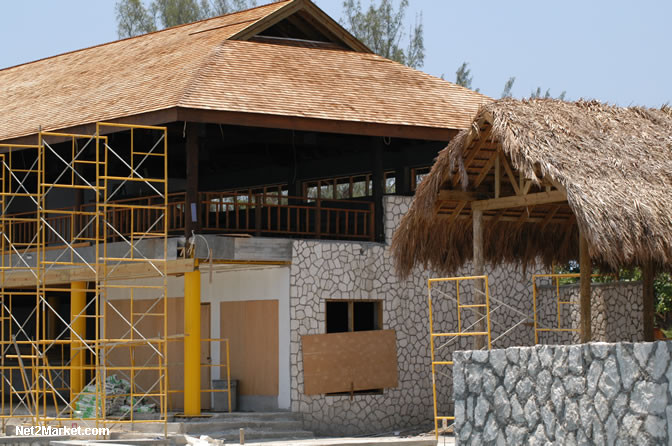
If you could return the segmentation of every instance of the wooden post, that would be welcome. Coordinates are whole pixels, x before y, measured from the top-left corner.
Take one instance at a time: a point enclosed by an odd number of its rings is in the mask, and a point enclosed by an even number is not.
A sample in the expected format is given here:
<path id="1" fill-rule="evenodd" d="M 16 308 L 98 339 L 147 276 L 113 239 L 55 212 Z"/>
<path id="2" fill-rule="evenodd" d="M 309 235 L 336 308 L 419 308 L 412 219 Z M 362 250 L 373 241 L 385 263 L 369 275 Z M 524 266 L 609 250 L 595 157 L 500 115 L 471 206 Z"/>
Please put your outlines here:
<path id="1" fill-rule="evenodd" d="M 642 317 L 643 341 L 650 342 L 654 341 L 654 325 L 655 303 L 654 283 L 655 273 L 655 267 L 651 261 L 643 263 L 642 270 L 643 306 Z"/>
<path id="2" fill-rule="evenodd" d="M 186 133 L 186 142 L 185 146 L 186 152 L 186 182 L 185 211 L 186 220 L 185 223 L 185 237 L 190 237 L 193 231 L 198 232 L 200 229 L 200 222 L 198 217 L 199 211 L 199 193 L 198 189 L 199 179 L 199 125 L 195 123 L 188 123 Z"/>
<path id="3" fill-rule="evenodd" d="M 256 194 L 254 197 L 254 207 L 255 235 L 260 236 L 261 234 L 263 202 L 264 202 L 264 194 Z"/>
<path id="4" fill-rule="evenodd" d="M 381 137 L 373 137 L 371 142 L 372 146 L 372 196 L 374 204 L 374 215 L 375 241 L 383 242 L 385 238 L 384 234 L 383 209 L 383 197 L 385 189 L 385 183 L 383 163 L 383 146 Z"/>
<path id="5" fill-rule="evenodd" d="M 395 195 L 412 195 L 411 185 L 411 181 L 410 168 L 407 166 L 399 166 L 395 171 Z"/>
<path id="6" fill-rule="evenodd" d="M 579 263 L 580 271 L 580 337 L 581 343 L 585 343 L 590 342 L 592 337 L 591 328 L 591 281 L 592 265 L 587 242 L 584 235 L 580 233 L 580 259 Z"/>
<path id="7" fill-rule="evenodd" d="M 473 276 L 479 276 L 484 274 L 484 255 L 483 222 L 483 211 L 479 210 L 472 210 L 473 238 Z M 485 304 L 485 292 L 484 281 L 480 280 L 474 280 L 474 303 L 480 305 Z M 485 318 L 484 320 L 485 313 L 481 308 L 477 308 L 476 315 L 477 319 L 482 319 L 476 326 L 476 331 L 483 332 L 487 330 Z M 482 349 L 485 345 L 485 336 L 477 336 L 475 339 L 474 349 Z"/>

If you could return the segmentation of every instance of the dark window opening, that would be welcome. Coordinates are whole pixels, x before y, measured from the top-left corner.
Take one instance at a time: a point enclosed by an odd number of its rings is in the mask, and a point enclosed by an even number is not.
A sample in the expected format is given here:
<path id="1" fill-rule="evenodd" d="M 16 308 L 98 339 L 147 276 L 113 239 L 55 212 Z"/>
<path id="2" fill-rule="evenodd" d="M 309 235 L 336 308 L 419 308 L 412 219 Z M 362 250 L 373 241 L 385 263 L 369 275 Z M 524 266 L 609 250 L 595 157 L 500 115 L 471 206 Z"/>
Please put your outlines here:
<path id="1" fill-rule="evenodd" d="M 326 333 L 338 333 L 360 331 L 378 330 L 382 329 L 382 300 L 328 300 L 326 303 Z M 347 392 L 327 393 L 326 396 L 343 396 L 364 395 L 378 395 L 383 393 L 383 389 L 366 389 L 352 392 Z"/>
<path id="2" fill-rule="evenodd" d="M 326 323 L 327 333 L 337 333 L 350 331 L 348 323 L 349 319 L 349 306 L 347 301 L 328 301 L 326 305 Z"/>
<path id="3" fill-rule="evenodd" d="M 378 330 L 382 329 L 382 301 L 378 300 L 328 300 L 326 303 L 326 333 L 336 333 L 358 331 Z"/>

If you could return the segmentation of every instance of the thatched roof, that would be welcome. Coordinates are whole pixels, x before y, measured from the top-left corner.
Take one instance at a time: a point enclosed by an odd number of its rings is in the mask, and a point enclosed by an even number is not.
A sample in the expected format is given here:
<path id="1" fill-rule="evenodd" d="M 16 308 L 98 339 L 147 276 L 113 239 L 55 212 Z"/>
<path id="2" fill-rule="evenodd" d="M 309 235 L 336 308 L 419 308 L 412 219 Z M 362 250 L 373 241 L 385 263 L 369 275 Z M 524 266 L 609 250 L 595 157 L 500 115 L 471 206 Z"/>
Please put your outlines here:
<path id="1" fill-rule="evenodd" d="M 590 255 L 595 262 L 614 267 L 638 264 L 651 260 L 662 266 L 672 266 L 672 113 L 670 108 L 616 107 L 593 101 L 566 102 L 555 100 L 519 100 L 505 99 L 482 106 L 470 129 L 461 132 L 439 155 L 430 173 L 419 187 L 410 211 L 403 219 L 394 237 L 392 246 L 398 271 L 405 276 L 416 264 L 450 273 L 472 258 L 471 199 L 491 199 L 494 187 L 493 156 L 499 152 L 497 163 L 508 161 L 515 179 L 518 173 L 524 178 L 511 181 L 500 169 L 501 196 L 516 195 L 516 189 L 542 193 L 553 188 L 566 193 L 566 201 L 484 213 L 485 261 L 493 263 L 509 261 L 528 265 L 541 259 L 546 265 L 578 258 L 578 230 L 588 239 Z M 471 196 L 455 189 L 474 192 Z"/>

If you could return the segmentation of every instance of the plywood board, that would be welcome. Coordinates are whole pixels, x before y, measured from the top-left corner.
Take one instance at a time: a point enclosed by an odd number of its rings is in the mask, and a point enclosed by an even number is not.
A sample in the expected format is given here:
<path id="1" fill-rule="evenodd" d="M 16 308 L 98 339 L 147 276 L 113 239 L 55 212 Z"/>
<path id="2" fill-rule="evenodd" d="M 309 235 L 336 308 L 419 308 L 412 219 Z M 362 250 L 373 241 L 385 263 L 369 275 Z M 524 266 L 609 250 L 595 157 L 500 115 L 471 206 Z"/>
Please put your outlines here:
<path id="1" fill-rule="evenodd" d="M 278 300 L 256 300 L 251 301 L 221 302 L 220 326 L 221 337 L 230 339 L 231 378 L 239 381 L 238 391 L 240 395 L 259 395 L 272 396 L 278 394 Z M 225 357 L 226 353 L 222 345 L 221 357 Z"/>
<path id="2" fill-rule="evenodd" d="M 374 330 L 367 331 L 310 335 L 302 336 L 302 342 L 304 373 L 304 393 L 309 395 L 396 387 L 398 383 L 398 368 L 396 346 L 396 335 L 394 330 Z"/>
<path id="3" fill-rule="evenodd" d="M 184 312 L 184 298 L 167 298 L 167 322 L 169 339 L 167 357 L 167 366 L 169 390 L 180 390 L 184 388 L 184 346 L 183 342 Z M 136 366 L 156 366 L 159 360 L 150 347 L 138 346 L 132 349 L 120 345 L 108 351 L 108 363 L 113 364 L 107 372 L 130 380 L 129 372 L 119 368 L 128 367 L 133 360 Z M 106 326 L 107 338 L 130 339 L 129 326 L 123 319 L 130 320 L 130 299 L 112 300 L 106 307 L 107 315 Z M 137 330 L 147 338 L 156 337 L 163 333 L 163 321 L 162 317 L 148 315 L 135 325 Z M 138 392 L 142 389 L 147 390 L 156 384 L 159 374 L 155 371 L 146 370 L 137 372 L 133 378 L 138 386 Z M 210 304 L 201 304 L 201 338 L 210 338 Z M 183 392 L 176 392 L 169 395 L 169 410 L 183 410 Z M 151 299 L 134 300 L 134 313 L 141 313 L 147 311 L 155 301 Z M 210 368 L 201 367 L 201 389 L 211 389 Z M 204 342 L 202 346 L 202 363 L 209 361 L 210 353 L 209 344 Z M 201 393 L 202 409 L 210 409 L 210 393 Z M 159 303 L 148 313 L 159 313 L 163 311 Z M 135 315 L 136 320 L 142 316 Z M 136 332 L 135 337 L 139 336 Z"/>

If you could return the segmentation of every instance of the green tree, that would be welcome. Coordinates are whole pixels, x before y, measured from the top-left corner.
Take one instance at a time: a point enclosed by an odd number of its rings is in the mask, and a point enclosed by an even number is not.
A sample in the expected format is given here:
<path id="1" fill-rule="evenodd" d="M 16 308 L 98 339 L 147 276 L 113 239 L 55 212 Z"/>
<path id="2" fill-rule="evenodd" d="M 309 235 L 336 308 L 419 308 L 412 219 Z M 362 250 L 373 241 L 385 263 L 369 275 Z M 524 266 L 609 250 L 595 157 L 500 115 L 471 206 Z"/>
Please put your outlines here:
<path id="1" fill-rule="evenodd" d="M 501 98 L 508 98 L 512 97 L 512 88 L 514 84 L 516 78 L 514 77 L 510 77 L 506 82 L 504 86 L 504 88 L 501 95 Z"/>
<path id="2" fill-rule="evenodd" d="M 421 68 L 424 63 L 424 45 L 422 15 L 417 16 L 414 24 L 410 30 L 405 48 L 402 44 L 405 34 L 402 28 L 404 21 L 406 10 L 409 4 L 408 0 L 401 0 L 396 11 L 391 0 L 381 0 L 378 7 L 372 2 L 367 9 L 363 8 L 360 0 L 344 0 L 343 5 L 344 16 L 341 20 L 343 26 L 378 55 L 398 62 L 413 68 Z"/>
<path id="3" fill-rule="evenodd" d="M 115 6 L 118 34 L 120 38 L 130 37 L 169 27 L 213 17 L 256 6 L 256 0 L 153 0 L 146 5 L 140 0 L 118 0 Z"/>
<path id="4" fill-rule="evenodd" d="M 472 80 L 471 71 L 468 67 L 468 62 L 463 62 L 463 64 L 457 69 L 456 74 L 455 83 L 466 88 L 472 89 Z M 479 90 L 477 87 L 474 91 L 478 92 Z"/>
<path id="5" fill-rule="evenodd" d="M 542 98 L 547 99 L 552 98 L 552 96 L 550 92 L 550 89 L 547 89 L 545 93 L 542 95 L 542 91 L 541 87 L 537 87 L 537 89 L 532 91 L 530 97 L 531 99 L 538 98 Z M 566 95 L 566 91 L 563 90 L 559 96 L 558 95 L 557 99 L 562 100 L 564 100 Z"/>
<path id="6" fill-rule="evenodd" d="M 124 38 L 155 31 L 156 29 L 153 17 L 145 7 L 140 0 L 121 0 L 116 3 L 115 8 L 116 13 L 118 34 L 120 38 Z"/>

